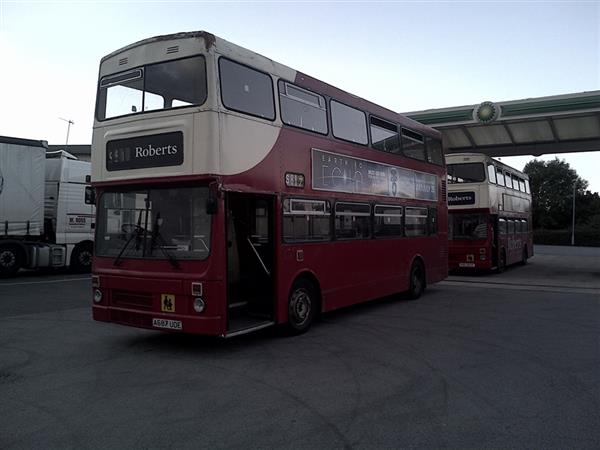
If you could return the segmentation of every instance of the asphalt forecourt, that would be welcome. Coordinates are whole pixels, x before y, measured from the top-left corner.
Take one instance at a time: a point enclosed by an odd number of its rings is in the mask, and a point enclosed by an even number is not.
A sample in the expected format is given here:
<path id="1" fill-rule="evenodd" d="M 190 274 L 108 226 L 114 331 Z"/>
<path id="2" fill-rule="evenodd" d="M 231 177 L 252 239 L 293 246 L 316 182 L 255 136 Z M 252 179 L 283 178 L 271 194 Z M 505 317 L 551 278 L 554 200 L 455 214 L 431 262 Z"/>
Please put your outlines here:
<path id="1" fill-rule="evenodd" d="M 508 268 L 505 273 L 497 274 L 464 272 L 451 275 L 444 283 L 450 285 L 465 285 L 469 284 L 484 289 L 509 289 L 513 288 L 553 292 L 600 294 L 600 248 L 580 247 L 538 246 L 534 247 L 535 255 L 525 266 L 517 265 Z"/>
<path id="2" fill-rule="evenodd" d="M 54 277 L 24 277 L 0 282 L 0 448 L 311 448 L 600 448 L 600 357 L 598 338 L 600 331 L 600 298 L 599 294 L 538 291 L 506 283 L 504 289 L 482 288 L 470 282 L 431 286 L 420 300 L 412 302 L 391 297 L 326 315 L 305 335 L 284 339 L 272 330 L 228 340 L 210 339 L 129 328 L 91 321 L 89 277 L 58 275 Z M 516 269 L 484 279 L 496 283 L 517 273 Z"/>

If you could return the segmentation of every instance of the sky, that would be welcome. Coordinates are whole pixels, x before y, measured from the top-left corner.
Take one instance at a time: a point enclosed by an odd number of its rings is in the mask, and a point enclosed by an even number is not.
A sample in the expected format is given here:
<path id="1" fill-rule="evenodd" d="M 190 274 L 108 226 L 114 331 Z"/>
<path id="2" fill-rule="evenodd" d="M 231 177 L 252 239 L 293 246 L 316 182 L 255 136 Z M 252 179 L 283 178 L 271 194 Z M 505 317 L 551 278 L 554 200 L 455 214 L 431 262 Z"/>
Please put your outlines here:
<path id="1" fill-rule="evenodd" d="M 497 2 L 373 1 L 220 1 L 52 1 L 0 0 L 0 135 L 46 140 L 51 144 L 65 144 L 68 124 L 64 119 L 73 121 L 69 134 L 69 144 L 90 144 L 91 139 L 99 59 L 115 50 L 144 38 L 183 31 L 205 30 L 357 95 L 398 112 L 476 104 L 486 100 L 503 101 L 596 90 L 600 89 L 600 2 L 512 1 Z M 591 191 L 600 191 L 599 153 L 559 154 L 589 183 Z M 533 156 L 502 158 L 505 163 L 521 169 Z M 552 159 L 556 155 L 546 155 L 541 159 Z"/>

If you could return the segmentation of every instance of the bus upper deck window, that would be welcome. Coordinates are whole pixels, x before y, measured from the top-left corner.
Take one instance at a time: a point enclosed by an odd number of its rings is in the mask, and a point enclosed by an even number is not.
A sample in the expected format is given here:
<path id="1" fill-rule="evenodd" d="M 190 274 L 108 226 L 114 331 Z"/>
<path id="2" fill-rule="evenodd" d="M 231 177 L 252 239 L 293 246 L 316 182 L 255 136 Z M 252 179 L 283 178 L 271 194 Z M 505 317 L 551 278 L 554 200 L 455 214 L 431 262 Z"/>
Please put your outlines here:
<path id="1" fill-rule="evenodd" d="M 408 129 L 402 128 L 402 151 L 405 156 L 416 159 L 424 161 L 426 160 L 425 146 L 424 143 L 423 136 L 420 134 Z"/>
<path id="2" fill-rule="evenodd" d="M 494 166 L 490 164 L 489 166 L 488 164 L 488 174 L 489 182 L 493 184 L 496 184 L 496 170 Z"/>

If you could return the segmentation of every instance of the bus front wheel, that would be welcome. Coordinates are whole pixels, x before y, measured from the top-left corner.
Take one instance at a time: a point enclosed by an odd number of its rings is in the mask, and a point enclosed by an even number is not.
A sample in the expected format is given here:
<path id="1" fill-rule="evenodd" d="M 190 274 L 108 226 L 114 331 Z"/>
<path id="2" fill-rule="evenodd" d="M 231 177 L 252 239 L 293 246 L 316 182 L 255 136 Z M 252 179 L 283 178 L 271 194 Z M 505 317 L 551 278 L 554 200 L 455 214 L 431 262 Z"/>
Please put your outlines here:
<path id="1" fill-rule="evenodd" d="M 418 299 L 423 293 L 425 289 L 426 284 L 425 277 L 425 273 L 423 265 L 420 261 L 415 261 L 411 267 L 410 276 L 409 289 L 407 293 L 407 297 L 412 300 Z"/>
<path id="2" fill-rule="evenodd" d="M 312 283 L 305 279 L 299 279 L 293 284 L 288 301 L 288 332 L 293 335 L 301 334 L 307 331 L 311 325 L 315 317 L 318 303 L 316 291 Z"/>

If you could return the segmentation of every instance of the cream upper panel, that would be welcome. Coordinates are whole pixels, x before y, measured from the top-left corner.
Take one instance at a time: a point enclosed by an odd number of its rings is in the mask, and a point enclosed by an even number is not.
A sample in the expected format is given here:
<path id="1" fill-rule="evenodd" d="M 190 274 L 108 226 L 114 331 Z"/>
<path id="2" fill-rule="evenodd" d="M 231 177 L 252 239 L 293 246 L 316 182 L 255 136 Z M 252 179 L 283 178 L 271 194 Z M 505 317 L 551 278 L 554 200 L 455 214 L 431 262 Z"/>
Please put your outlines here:
<path id="1" fill-rule="evenodd" d="M 111 181 L 153 177 L 168 177 L 201 174 L 229 175 L 249 170 L 266 157 L 279 136 L 280 126 L 276 86 L 278 77 L 293 80 L 296 75 L 295 71 L 262 56 L 219 38 L 209 41 L 202 37 L 185 37 L 169 40 L 164 39 L 143 41 L 141 45 L 127 47 L 110 55 L 102 61 L 101 76 L 170 59 L 175 59 L 202 53 L 206 58 L 208 92 L 206 103 L 198 107 L 189 107 L 176 110 L 164 110 L 144 113 L 95 122 L 92 146 L 92 181 Z M 270 74 L 273 82 L 273 92 L 276 108 L 276 121 L 270 121 L 227 110 L 220 101 L 220 86 L 217 60 L 220 55 Z M 107 170 L 107 142 L 134 139 L 179 131 L 183 133 L 184 158 L 182 163 L 177 165 L 111 171 Z"/>

